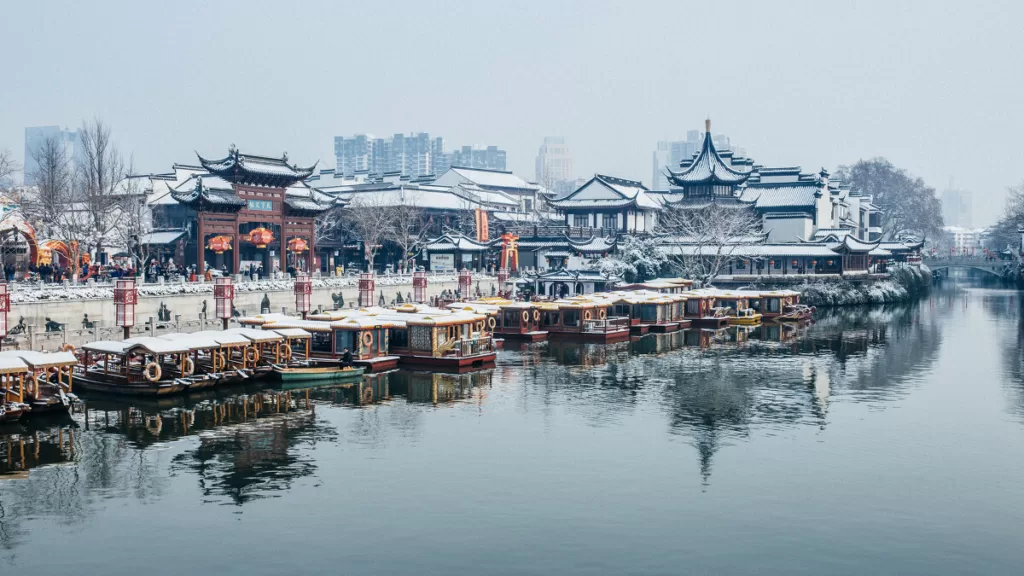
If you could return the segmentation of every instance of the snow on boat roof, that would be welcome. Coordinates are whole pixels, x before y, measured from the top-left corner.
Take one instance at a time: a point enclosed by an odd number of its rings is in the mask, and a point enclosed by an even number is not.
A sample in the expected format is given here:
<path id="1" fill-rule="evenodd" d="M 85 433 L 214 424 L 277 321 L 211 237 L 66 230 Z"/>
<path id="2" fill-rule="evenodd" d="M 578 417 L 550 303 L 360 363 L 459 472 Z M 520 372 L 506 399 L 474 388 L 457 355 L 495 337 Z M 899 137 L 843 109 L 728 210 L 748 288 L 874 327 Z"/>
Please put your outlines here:
<path id="1" fill-rule="evenodd" d="M 6 374 L 24 372 L 28 370 L 29 366 L 18 356 L 9 352 L 2 352 L 0 355 L 0 374 Z"/>
<path id="2" fill-rule="evenodd" d="M 321 321 L 333 321 L 346 318 L 358 316 L 374 316 L 383 313 L 389 313 L 395 311 L 390 309 L 376 306 L 370 306 L 372 307 L 343 309 L 335 310 L 328 310 L 315 314 L 308 315 L 307 319 Z"/>
<path id="3" fill-rule="evenodd" d="M 160 338 L 176 343 L 188 345 L 193 350 L 197 350 L 213 348 L 219 348 L 223 345 L 207 333 L 198 332 L 196 333 L 173 333 L 162 335 Z"/>
<path id="4" fill-rule="evenodd" d="M 44 352 L 29 350 L 14 350 L 0 353 L 0 356 L 7 358 L 15 358 L 19 359 L 30 367 L 35 368 L 57 366 L 65 366 L 78 364 L 78 360 L 72 352 Z"/>
<path id="5" fill-rule="evenodd" d="M 283 337 L 275 332 L 250 328 L 238 327 L 227 330 L 228 333 L 239 334 L 247 338 L 253 342 L 278 342 L 284 339 Z"/>
<path id="6" fill-rule="evenodd" d="M 192 334 L 208 336 L 216 341 L 222 346 L 245 346 L 251 343 L 245 336 L 238 334 L 220 330 L 209 330 L 198 332 Z"/>
<path id="7" fill-rule="evenodd" d="M 245 325 L 260 325 L 284 319 L 291 319 L 295 317 L 279 313 L 268 313 L 239 318 L 239 323 Z"/>
<path id="8" fill-rule="evenodd" d="M 311 339 L 311 334 L 307 330 L 300 328 L 277 328 L 272 326 L 268 329 L 286 338 L 291 339 Z"/>
<path id="9" fill-rule="evenodd" d="M 110 354 L 125 354 L 139 348 L 154 354 L 165 354 L 184 353 L 190 351 L 188 345 L 158 338 L 148 337 L 139 337 L 123 341 L 98 341 L 85 344 L 82 348 L 89 351 Z"/>
<path id="10" fill-rule="evenodd" d="M 333 328 L 338 329 L 359 328 L 357 329 L 372 328 L 385 328 L 392 327 L 405 328 L 407 324 L 403 321 L 383 319 L 376 315 L 366 315 L 362 316 L 353 316 L 332 321 L 329 325 Z"/>
<path id="11" fill-rule="evenodd" d="M 494 304 L 475 302 L 456 302 L 448 305 L 447 308 L 456 312 L 461 311 L 487 315 L 495 315 L 499 313 L 501 308 L 500 306 Z"/>

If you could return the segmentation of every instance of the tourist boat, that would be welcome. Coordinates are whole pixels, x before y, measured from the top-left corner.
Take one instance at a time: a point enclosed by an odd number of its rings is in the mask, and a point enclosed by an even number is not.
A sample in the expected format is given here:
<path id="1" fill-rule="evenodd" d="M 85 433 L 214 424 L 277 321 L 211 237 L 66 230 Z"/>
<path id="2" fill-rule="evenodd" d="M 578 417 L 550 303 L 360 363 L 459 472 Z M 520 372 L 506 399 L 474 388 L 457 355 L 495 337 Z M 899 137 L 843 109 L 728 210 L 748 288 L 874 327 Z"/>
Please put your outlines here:
<path id="1" fill-rule="evenodd" d="M 0 353 L 0 389 L 3 393 L 3 400 L 0 404 L 0 423 L 17 420 L 30 411 L 31 407 L 25 401 L 25 377 L 29 370 L 28 365 L 17 356 L 7 355 L 10 353 Z"/>
<path id="2" fill-rule="evenodd" d="M 191 349 L 186 343 L 152 337 L 139 337 L 121 341 L 99 341 L 82 345 L 79 354 L 79 363 L 74 374 L 76 381 L 84 390 L 115 394 L 142 396 L 156 396 L 185 392 L 193 382 L 194 363 L 190 359 Z"/>
<path id="3" fill-rule="evenodd" d="M 275 364 L 290 360 L 291 348 L 287 346 L 285 337 L 275 331 L 267 329 L 257 329 L 243 326 L 229 329 L 222 332 L 243 336 L 250 341 L 250 346 L 256 350 L 255 365 L 252 369 L 255 376 L 261 376 L 269 373 Z"/>
<path id="4" fill-rule="evenodd" d="M 294 363 L 287 365 L 281 365 L 273 367 L 273 373 L 277 379 L 284 383 L 285 388 L 292 388 L 304 385 L 317 385 L 334 384 L 351 381 L 355 381 L 361 378 L 365 370 L 361 367 L 345 366 L 338 362 L 314 359 Z"/>
<path id="5" fill-rule="evenodd" d="M 540 327 L 541 313 L 537 304 L 532 302 L 515 301 L 503 298 L 491 297 L 465 303 L 459 303 L 448 305 L 452 309 L 462 309 L 489 316 L 487 321 L 495 336 L 510 340 L 517 340 L 529 342 L 544 341 L 548 336 L 548 332 Z"/>
<path id="6" fill-rule="evenodd" d="M 716 307 L 725 309 L 725 314 L 728 318 L 728 325 L 736 325 L 751 326 L 761 323 L 763 316 L 755 309 L 761 305 L 761 293 L 745 290 L 724 290 L 716 292 Z"/>
<path id="7" fill-rule="evenodd" d="M 354 309 L 329 311 L 311 315 L 305 320 L 295 317 L 276 318 L 271 322 L 263 325 L 264 329 L 279 332 L 288 329 L 299 329 L 307 331 L 311 336 L 311 346 L 309 354 L 312 358 L 342 359 L 347 348 L 351 354 L 353 365 L 363 368 L 366 372 L 380 372 L 397 368 L 399 357 L 389 352 L 390 331 L 396 324 L 379 316 L 380 312 L 392 312 L 386 309 L 373 307 L 368 309 Z"/>
<path id="8" fill-rule="evenodd" d="M 692 326 L 696 327 L 717 329 L 728 325 L 728 316 L 725 309 L 716 306 L 717 291 L 708 289 L 700 289 L 685 293 L 685 318 L 690 321 Z"/>
<path id="9" fill-rule="evenodd" d="M 444 309 L 407 304 L 382 313 L 378 317 L 394 324 L 390 331 L 389 341 L 391 353 L 398 355 L 401 364 L 412 366 L 435 367 L 458 370 L 481 368 L 493 364 L 497 354 L 494 339 L 485 315 L 463 310 Z"/>
<path id="10" fill-rule="evenodd" d="M 813 312 L 810 308 L 805 309 L 787 308 L 800 305 L 800 292 L 789 290 L 774 290 L 760 292 L 762 303 L 760 311 L 766 321 L 809 319 Z M 786 319 L 781 317 L 789 315 Z"/>
<path id="11" fill-rule="evenodd" d="M 583 342 L 613 343 L 628 340 L 630 332 L 628 317 L 610 315 L 608 310 L 614 310 L 614 302 L 601 293 L 550 302 L 543 302 L 538 304 L 541 315 L 541 329 L 547 329 L 550 340 L 571 340 Z"/>
<path id="12" fill-rule="evenodd" d="M 617 291 L 646 291 L 667 294 L 683 294 L 692 287 L 693 281 L 681 278 L 658 278 L 652 280 L 630 284 L 617 286 Z"/>
<path id="13" fill-rule="evenodd" d="M 211 330 L 194 333 L 173 333 L 160 336 L 163 340 L 190 347 L 185 366 L 185 374 L 188 378 L 190 391 L 195 391 L 221 384 L 239 383 L 251 376 L 251 372 L 247 372 L 233 365 L 239 360 L 245 362 L 245 352 L 241 353 L 236 360 L 232 347 L 248 347 L 249 341 L 236 335 L 226 335 L 220 339 L 214 336 Z M 175 360 L 165 357 L 161 368 L 174 372 L 176 365 Z"/>
<path id="14" fill-rule="evenodd" d="M 18 359 L 27 366 L 22 382 L 24 387 L 19 403 L 27 404 L 32 414 L 41 414 L 49 412 L 66 412 L 76 398 L 72 395 L 73 369 L 79 363 L 69 345 L 68 350 L 57 352 L 44 352 L 28 350 L 16 350 L 0 352 L 0 358 L 9 359 Z M 19 386 L 19 392 L 23 387 Z"/>
<path id="15" fill-rule="evenodd" d="M 690 321 L 685 319 L 685 296 L 675 294 L 654 292 L 647 290 L 637 290 L 635 291 L 618 291 L 611 293 L 614 304 L 613 310 L 615 315 L 629 318 L 631 333 L 641 335 L 651 332 L 662 333 L 672 332 L 690 326 Z"/>

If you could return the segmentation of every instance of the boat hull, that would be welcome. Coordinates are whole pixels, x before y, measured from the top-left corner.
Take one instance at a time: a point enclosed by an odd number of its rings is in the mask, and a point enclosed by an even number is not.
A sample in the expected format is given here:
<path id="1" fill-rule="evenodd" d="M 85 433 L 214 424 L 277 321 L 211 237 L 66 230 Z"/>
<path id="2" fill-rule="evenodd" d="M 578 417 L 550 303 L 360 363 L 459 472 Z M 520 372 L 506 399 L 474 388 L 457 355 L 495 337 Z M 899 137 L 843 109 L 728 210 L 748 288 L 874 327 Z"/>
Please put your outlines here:
<path id="1" fill-rule="evenodd" d="M 494 334 L 508 340 L 522 341 L 531 342 L 536 342 L 546 340 L 548 337 L 548 331 L 536 331 L 527 333 L 513 332 L 499 332 Z"/>
<path id="2" fill-rule="evenodd" d="M 75 375 L 73 383 L 76 387 L 86 391 L 129 396 L 163 396 L 183 393 L 188 389 L 188 385 L 184 383 L 171 382 L 135 383 L 101 380 L 80 375 Z"/>
<path id="3" fill-rule="evenodd" d="M 648 326 L 650 326 L 650 332 L 655 333 L 667 333 L 677 331 L 679 328 L 679 323 L 675 322 L 670 323 L 652 324 Z"/>
<path id="4" fill-rule="evenodd" d="M 627 327 L 622 329 L 608 332 L 549 332 L 549 340 L 594 343 L 613 343 L 627 341 L 630 336 L 630 331 Z"/>
<path id="5" fill-rule="evenodd" d="M 471 356 L 449 357 L 441 357 L 410 355 L 400 355 L 400 365 L 416 367 L 434 367 L 446 369 L 456 369 L 454 370 L 485 368 L 493 365 L 497 354 L 494 352 L 484 354 L 480 354 Z"/>

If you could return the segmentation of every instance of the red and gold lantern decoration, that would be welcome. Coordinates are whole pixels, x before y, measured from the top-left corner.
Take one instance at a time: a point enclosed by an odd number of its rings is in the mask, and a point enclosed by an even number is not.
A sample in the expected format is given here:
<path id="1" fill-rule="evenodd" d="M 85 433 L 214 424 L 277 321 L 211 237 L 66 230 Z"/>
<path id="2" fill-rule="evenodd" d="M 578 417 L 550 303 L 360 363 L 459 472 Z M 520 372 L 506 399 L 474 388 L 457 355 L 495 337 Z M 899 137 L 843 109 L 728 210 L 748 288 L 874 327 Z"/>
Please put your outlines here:
<path id="1" fill-rule="evenodd" d="M 125 339 L 129 337 L 130 328 L 135 325 L 135 310 L 138 298 L 137 294 L 137 290 L 134 279 L 118 279 L 115 284 L 114 293 L 114 300 L 116 312 L 115 317 L 115 324 L 124 328 Z"/>
<path id="2" fill-rule="evenodd" d="M 308 242 L 302 238 L 297 237 L 288 241 L 287 247 L 290 252 L 297 253 L 301 253 L 307 251 L 309 248 Z"/>
<path id="3" fill-rule="evenodd" d="M 210 239 L 206 247 L 208 249 L 214 251 L 215 254 L 223 254 L 224 252 L 232 249 L 232 238 L 225 235 L 217 235 Z"/>
<path id="4" fill-rule="evenodd" d="M 375 276 L 373 272 L 369 272 L 365 273 L 361 273 L 359 279 L 359 307 L 365 307 L 372 306 L 374 303 L 375 287 Z"/>
<path id="5" fill-rule="evenodd" d="M 0 282 L 0 338 L 8 336 L 8 314 L 10 310 L 10 295 L 8 290 L 8 286 L 6 282 Z"/>
<path id="6" fill-rule="evenodd" d="M 298 272 L 295 279 L 294 286 L 295 303 L 296 309 L 304 318 L 311 309 L 311 280 L 309 274 L 304 272 Z"/>
<path id="7" fill-rule="evenodd" d="M 214 287 L 215 309 L 216 317 L 223 320 L 225 329 L 227 328 L 227 321 L 231 318 L 233 310 L 234 288 L 232 279 L 228 277 L 218 277 L 214 279 Z"/>
<path id="8" fill-rule="evenodd" d="M 472 279 L 470 271 L 464 268 L 459 272 L 458 281 L 459 290 L 461 297 L 465 299 L 469 297 L 472 283 Z"/>
<path id="9" fill-rule="evenodd" d="M 274 237 L 272 231 L 264 227 L 259 227 L 250 231 L 247 236 L 247 240 L 258 248 L 266 248 L 268 244 L 274 241 Z"/>
<path id="10" fill-rule="evenodd" d="M 425 271 L 417 271 L 413 273 L 413 300 L 417 303 L 422 303 L 426 302 L 427 286 L 427 275 Z"/>

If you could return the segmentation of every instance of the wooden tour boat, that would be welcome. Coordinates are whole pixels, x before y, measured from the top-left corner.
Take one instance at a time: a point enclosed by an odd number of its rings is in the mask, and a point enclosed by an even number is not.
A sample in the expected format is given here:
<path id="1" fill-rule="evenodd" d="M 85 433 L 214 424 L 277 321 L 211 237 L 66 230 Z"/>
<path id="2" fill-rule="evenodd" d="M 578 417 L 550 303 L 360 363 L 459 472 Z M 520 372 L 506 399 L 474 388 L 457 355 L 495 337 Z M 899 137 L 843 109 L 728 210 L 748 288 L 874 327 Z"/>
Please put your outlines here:
<path id="1" fill-rule="evenodd" d="M 338 362 L 313 359 L 299 362 L 288 365 L 281 365 L 273 367 L 273 374 L 288 387 L 294 387 L 305 384 L 314 385 L 335 384 L 340 382 L 355 381 L 361 378 L 365 369 L 360 367 L 345 366 Z"/>
<path id="2" fill-rule="evenodd" d="M 137 337 L 120 342 L 112 341 L 99 341 L 82 345 L 79 354 L 79 364 L 75 370 L 75 378 L 80 386 L 87 391 L 140 396 L 156 396 L 185 392 L 191 384 L 195 366 L 190 357 L 192 350 L 188 344 L 155 337 Z"/>
<path id="3" fill-rule="evenodd" d="M 630 332 L 629 318 L 624 316 L 613 316 L 608 312 L 615 309 L 612 301 L 601 294 L 592 294 L 584 297 L 578 297 L 539 304 L 541 315 L 541 328 L 548 330 L 550 340 L 569 340 L 583 342 L 611 343 L 628 340 Z"/>

